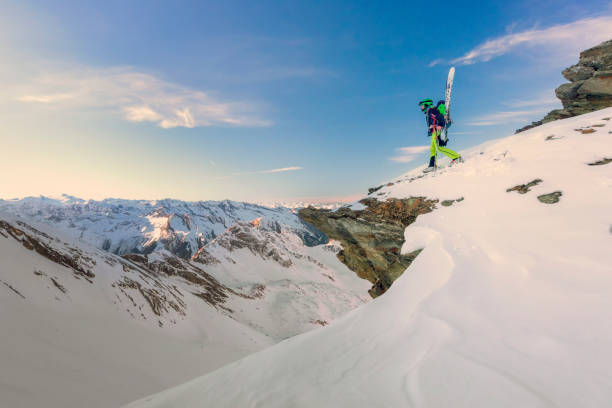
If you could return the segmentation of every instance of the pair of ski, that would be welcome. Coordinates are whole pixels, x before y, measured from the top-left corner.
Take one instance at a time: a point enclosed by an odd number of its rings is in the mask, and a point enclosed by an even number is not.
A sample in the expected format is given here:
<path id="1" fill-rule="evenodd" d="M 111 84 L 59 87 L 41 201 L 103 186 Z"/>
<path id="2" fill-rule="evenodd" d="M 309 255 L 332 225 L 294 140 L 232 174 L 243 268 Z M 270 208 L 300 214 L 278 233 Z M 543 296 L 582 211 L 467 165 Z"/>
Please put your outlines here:
<path id="1" fill-rule="evenodd" d="M 450 118 L 450 110 L 452 87 L 454 78 L 455 68 L 451 67 L 448 74 L 446 83 L 445 94 L 445 106 L 446 110 L 445 115 L 445 121 L 446 125 L 440 137 L 442 141 L 446 144 L 448 137 L 448 125 Z M 437 167 L 437 149 L 436 151 L 436 164 L 434 167 L 434 171 Z M 423 171 L 426 172 L 427 169 Z"/>

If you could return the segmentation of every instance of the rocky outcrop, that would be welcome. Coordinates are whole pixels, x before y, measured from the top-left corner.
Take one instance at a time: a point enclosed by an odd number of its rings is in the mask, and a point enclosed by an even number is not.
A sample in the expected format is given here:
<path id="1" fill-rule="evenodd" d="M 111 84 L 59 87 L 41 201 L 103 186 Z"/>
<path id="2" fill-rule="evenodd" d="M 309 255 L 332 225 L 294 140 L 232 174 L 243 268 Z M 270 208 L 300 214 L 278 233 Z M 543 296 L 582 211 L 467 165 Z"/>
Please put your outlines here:
<path id="1" fill-rule="evenodd" d="M 557 97 L 562 101 L 563 109 L 552 110 L 541 120 L 517 130 L 516 133 L 556 120 L 575 116 L 612 106 L 612 39 L 597 46 L 582 52 L 578 63 L 564 70 L 562 74 L 570 82 L 561 85 L 555 91 Z"/>
<path id="2" fill-rule="evenodd" d="M 399 252 L 404 241 L 404 229 L 416 220 L 417 216 L 433 211 L 438 200 L 430 200 L 423 197 L 413 197 L 406 199 L 389 199 L 385 201 L 379 201 L 375 198 L 367 198 L 359 202 L 366 207 L 360 211 L 344 207 L 333 212 L 329 210 L 310 208 L 300 210 L 299 215 L 305 221 L 313 225 L 331 238 L 340 242 L 343 248 L 337 255 L 339 259 L 362 278 L 369 280 L 373 285 L 369 292 L 372 297 L 376 297 L 384 293 L 412 262 L 421 250 L 404 255 Z"/>

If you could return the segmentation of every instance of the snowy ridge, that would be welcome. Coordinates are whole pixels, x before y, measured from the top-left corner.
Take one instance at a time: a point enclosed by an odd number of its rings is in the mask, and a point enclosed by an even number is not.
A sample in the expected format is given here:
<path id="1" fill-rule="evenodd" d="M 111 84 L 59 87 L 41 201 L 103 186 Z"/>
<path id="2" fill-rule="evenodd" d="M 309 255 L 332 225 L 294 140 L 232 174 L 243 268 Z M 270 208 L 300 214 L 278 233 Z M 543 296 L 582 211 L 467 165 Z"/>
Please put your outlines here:
<path id="1" fill-rule="evenodd" d="M 467 162 L 424 176 L 418 168 L 380 190 L 381 198 L 423 196 L 448 201 L 436 211 L 422 216 L 405 230 L 406 240 L 402 252 L 425 248 L 387 293 L 321 329 L 295 337 L 194 380 L 136 402 L 128 407 L 227 407 L 250 406 L 280 407 L 347 406 L 390 407 L 410 406 L 421 407 L 607 407 L 612 399 L 612 326 L 608 324 L 612 307 L 612 224 L 610 209 L 612 201 L 612 108 L 551 123 L 461 152 Z"/>
<path id="2" fill-rule="evenodd" d="M 183 258 L 187 259 L 194 255 L 199 249 L 238 221 L 249 221 L 261 217 L 278 224 L 284 229 L 295 232 L 309 245 L 325 243 L 325 237 L 304 223 L 288 208 L 270 208 L 248 203 L 229 201 L 211 201 L 189 202 L 168 199 L 156 201 L 109 199 L 98 201 L 81 199 L 65 195 L 60 198 L 37 197 L 9 200 L 0 200 L 0 211 L 17 215 L 25 219 L 50 224 L 56 230 L 100 248 L 120 255 L 128 253 L 148 253 L 160 250 L 167 250 Z"/>

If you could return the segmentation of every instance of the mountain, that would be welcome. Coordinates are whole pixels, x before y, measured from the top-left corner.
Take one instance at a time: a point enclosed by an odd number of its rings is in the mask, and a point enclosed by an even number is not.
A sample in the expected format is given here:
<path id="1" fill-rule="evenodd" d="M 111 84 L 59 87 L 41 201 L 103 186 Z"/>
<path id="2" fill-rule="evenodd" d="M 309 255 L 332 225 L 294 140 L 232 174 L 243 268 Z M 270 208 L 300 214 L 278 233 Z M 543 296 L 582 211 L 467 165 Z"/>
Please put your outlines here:
<path id="1" fill-rule="evenodd" d="M 238 221 L 248 221 L 261 217 L 273 221 L 300 236 L 306 245 L 315 245 L 328 242 L 325 236 L 296 217 L 290 208 L 269 208 L 254 204 L 229 201 L 211 201 L 189 202 L 168 199 L 155 201 L 110 199 L 99 201 L 81 199 L 65 195 L 58 199 L 43 197 L 31 197 L 13 200 L 0 200 L 0 211 L 14 214 L 51 225 L 57 230 L 102 249 L 116 254 L 139 253 L 147 254 L 152 252 L 166 250 L 184 259 L 189 259 L 203 246 Z"/>
<path id="2" fill-rule="evenodd" d="M 56 200 L 44 197 L 0 201 L 0 322 L 0 356 L 3 368 L 0 372 L 0 406 L 97 407 L 116 406 L 198 376 L 292 336 L 326 325 L 369 299 L 369 283 L 359 278 L 335 257 L 341 247 L 298 218 L 288 209 L 273 209 L 231 201 L 187 203 L 174 200 L 151 202 L 123 200 L 86 201 L 66 196 Z"/>
<path id="3" fill-rule="evenodd" d="M 278 407 L 345 407 L 354 406 L 383 407 L 417 406 L 426 407 L 605 407 L 612 399 L 612 326 L 608 324 L 612 301 L 612 219 L 609 212 L 612 199 L 612 108 L 553 122 L 499 140 L 491 141 L 462 152 L 466 162 L 423 176 L 419 167 L 378 190 L 379 201 L 415 199 L 437 200 L 431 211 L 420 215 L 405 228 L 401 255 L 421 251 L 384 294 L 322 328 L 289 339 L 201 377 L 133 403 L 128 407 L 230 407 L 253 406 Z M 358 211 L 372 203 L 366 199 L 353 206 Z"/>

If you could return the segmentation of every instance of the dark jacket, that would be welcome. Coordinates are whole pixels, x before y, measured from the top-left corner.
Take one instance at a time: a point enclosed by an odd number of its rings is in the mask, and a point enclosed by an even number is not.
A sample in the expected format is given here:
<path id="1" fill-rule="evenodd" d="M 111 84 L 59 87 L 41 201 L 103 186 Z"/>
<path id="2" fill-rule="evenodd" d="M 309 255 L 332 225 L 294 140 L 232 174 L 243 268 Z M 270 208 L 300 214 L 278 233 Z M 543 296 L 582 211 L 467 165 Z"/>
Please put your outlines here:
<path id="1" fill-rule="evenodd" d="M 428 129 L 435 124 L 436 126 L 445 127 L 446 125 L 445 119 L 443 115 L 441 114 L 435 106 L 432 106 L 427 109 L 426 114 L 426 118 Z"/>

